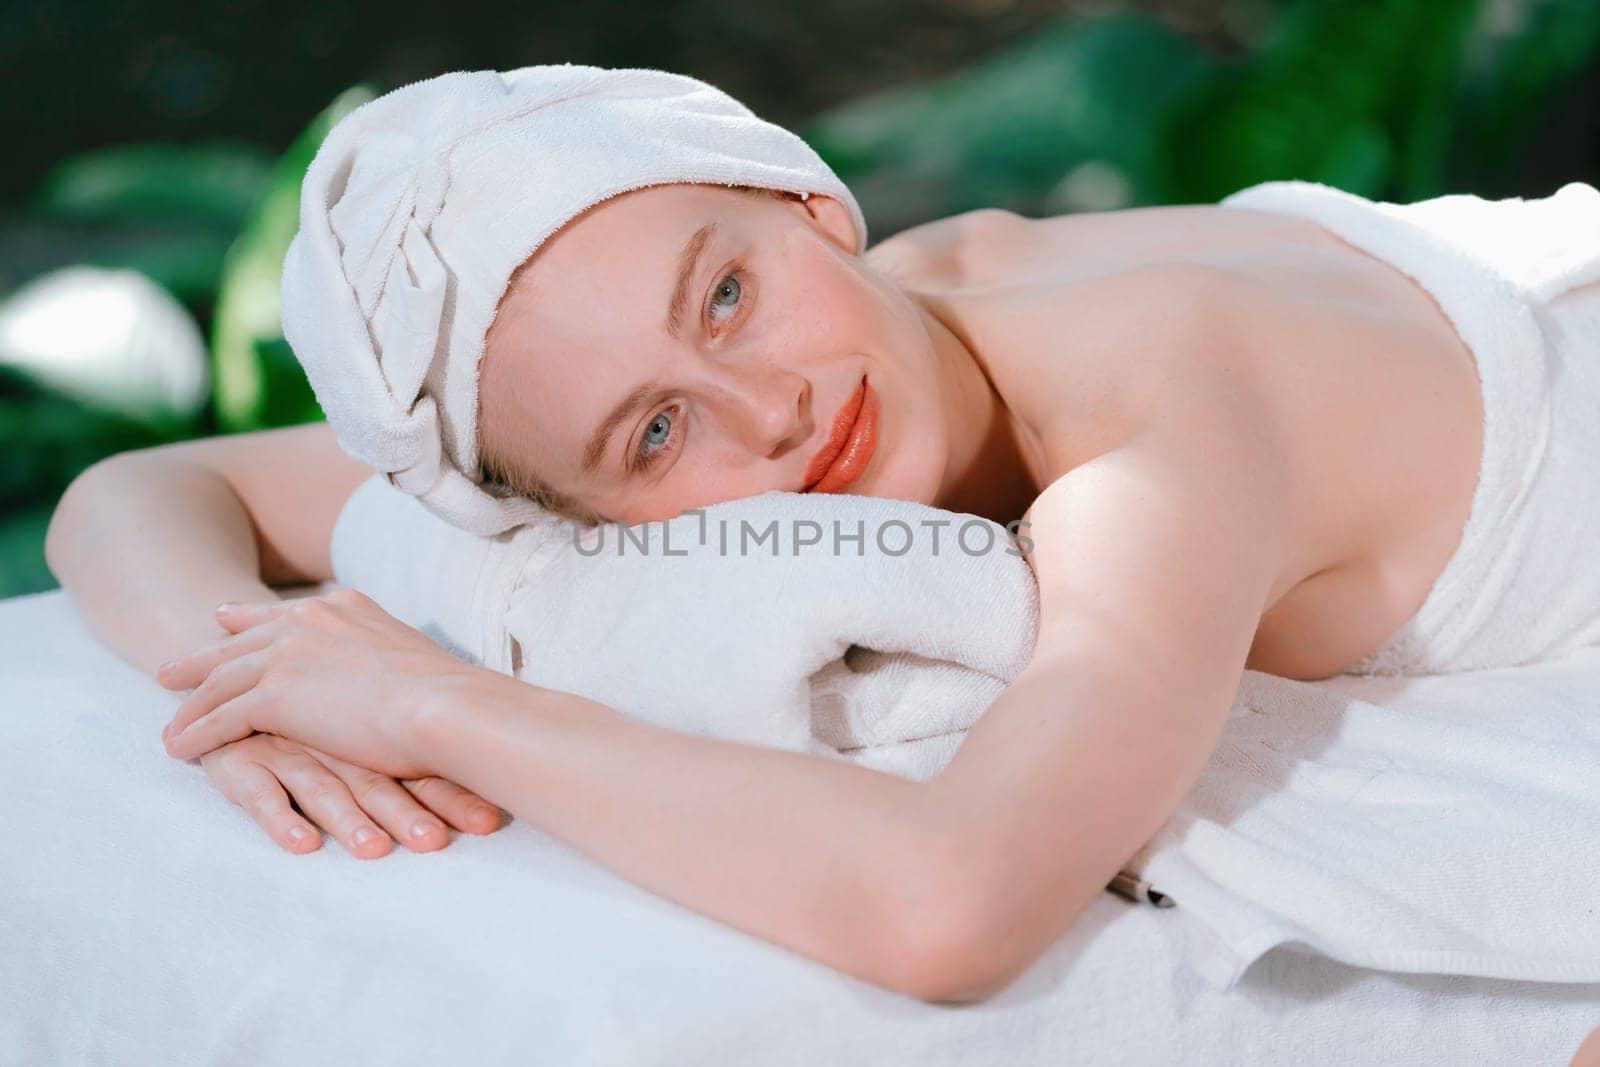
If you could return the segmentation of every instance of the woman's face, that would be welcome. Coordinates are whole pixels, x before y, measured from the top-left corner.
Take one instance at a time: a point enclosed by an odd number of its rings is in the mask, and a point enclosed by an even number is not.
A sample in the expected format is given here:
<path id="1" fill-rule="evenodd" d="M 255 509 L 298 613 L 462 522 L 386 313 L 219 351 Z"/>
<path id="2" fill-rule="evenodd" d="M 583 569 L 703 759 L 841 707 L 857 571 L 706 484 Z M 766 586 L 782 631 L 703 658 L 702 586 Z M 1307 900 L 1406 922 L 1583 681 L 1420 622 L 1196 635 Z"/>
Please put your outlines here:
<path id="1" fill-rule="evenodd" d="M 513 280 L 487 338 L 480 384 L 482 446 L 606 517 L 628 524 L 673 517 L 687 510 L 774 490 L 805 491 L 838 415 L 866 379 L 876 411 L 876 447 L 846 492 L 936 504 L 949 452 L 944 397 L 947 377 L 918 305 L 855 254 L 850 217 L 837 201 L 814 194 L 807 200 L 754 197 L 716 186 L 675 183 L 614 196 L 580 215 L 546 242 Z"/>

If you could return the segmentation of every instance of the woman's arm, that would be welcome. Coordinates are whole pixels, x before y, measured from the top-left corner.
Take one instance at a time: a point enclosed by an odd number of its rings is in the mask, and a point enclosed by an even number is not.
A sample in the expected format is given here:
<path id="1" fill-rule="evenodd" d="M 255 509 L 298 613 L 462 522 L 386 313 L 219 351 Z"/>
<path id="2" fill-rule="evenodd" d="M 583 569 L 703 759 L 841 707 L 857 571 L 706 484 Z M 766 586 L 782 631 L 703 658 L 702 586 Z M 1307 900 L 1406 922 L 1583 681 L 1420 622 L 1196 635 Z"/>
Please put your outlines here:
<path id="1" fill-rule="evenodd" d="M 944 771 L 925 786 L 842 762 L 673 733 L 578 697 L 476 676 L 432 695 L 431 710 L 417 719 L 415 751 L 432 766 L 588 853 L 622 876 L 658 894 L 863 979 L 931 1001 L 985 998 L 1011 982 L 1060 936 L 1175 810 L 1202 770 L 1226 720 L 1285 545 L 1281 455 L 1234 437 L 1134 443 L 1075 469 L 1043 493 L 1028 514 L 1043 611 L 1040 638 L 1030 665 L 984 713 Z"/>
<path id="2" fill-rule="evenodd" d="M 1185 438 L 1148 436 L 1077 468 L 1053 484 L 1029 511 L 1043 614 L 1039 645 L 1028 669 L 990 706 L 941 775 L 923 785 L 847 763 L 680 733 L 636 720 L 603 705 L 480 670 L 440 671 L 421 637 L 352 595 L 291 609 L 244 607 L 228 624 L 236 637 L 175 667 L 165 684 L 200 687 L 174 718 L 168 753 L 186 759 L 257 728 L 400 769 L 424 766 L 476 790 L 652 892 L 867 981 L 929 1000 L 968 1000 L 989 995 L 1015 978 L 1060 935 L 1175 809 L 1204 766 L 1225 720 L 1285 546 L 1281 450 L 1260 447 L 1248 427 Z M 336 672 L 349 681 L 354 691 L 389 694 L 368 712 L 353 701 L 306 710 Z"/>
<path id="3" fill-rule="evenodd" d="M 154 675 L 157 663 L 224 637 L 213 615 L 218 601 L 275 599 L 272 586 L 320 583 L 333 578 L 329 550 L 334 523 L 345 502 L 372 469 L 344 454 L 326 423 L 199 440 L 117 455 L 90 467 L 71 484 L 53 514 L 45 545 L 48 563 L 91 631 L 130 664 Z M 469 834 L 489 833 L 501 826 L 501 811 L 451 782 L 432 776 L 402 783 L 290 740 L 255 735 L 207 754 L 202 765 L 223 794 L 244 809 L 284 849 L 299 854 L 319 849 L 323 828 L 359 859 L 383 857 L 397 839 L 414 851 L 436 851 L 451 840 L 442 820 Z"/>
<path id="4" fill-rule="evenodd" d="M 943 820 L 924 784 L 839 761 L 682 733 L 644 722 L 584 698 L 495 677 L 477 677 L 454 691 L 441 692 L 415 732 L 418 749 L 441 774 L 461 776 L 514 813 L 584 851 L 612 871 L 658 895 L 872 983 L 915 995 L 927 991 L 922 954 L 933 942 L 946 909 L 956 914 L 946 862 L 955 825 Z"/>
<path id="5" fill-rule="evenodd" d="M 928 874 L 942 869 L 938 819 L 922 785 L 841 762 L 677 732 L 631 718 L 596 702 L 464 664 L 354 590 L 344 589 L 290 603 L 275 601 L 224 607 L 217 618 L 234 636 L 162 667 L 159 680 L 170 689 L 192 690 L 163 734 L 170 756 L 193 759 L 256 731 L 290 737 L 391 774 L 466 774 L 479 793 L 509 805 L 522 818 L 576 845 L 643 887 L 891 989 L 913 984 L 917 960 L 897 957 L 916 942 L 907 927 L 932 913 L 948 883 L 929 884 Z"/>
<path id="6" fill-rule="evenodd" d="M 329 554 L 333 525 L 345 501 L 373 469 L 343 454 L 326 423 L 180 443 L 111 456 L 86 470 L 67 488 L 52 517 L 45 546 L 48 564 L 90 629 L 123 659 L 150 674 L 161 661 L 220 637 L 212 611 L 221 600 L 271 598 L 273 586 L 317 583 L 333 578 Z"/>

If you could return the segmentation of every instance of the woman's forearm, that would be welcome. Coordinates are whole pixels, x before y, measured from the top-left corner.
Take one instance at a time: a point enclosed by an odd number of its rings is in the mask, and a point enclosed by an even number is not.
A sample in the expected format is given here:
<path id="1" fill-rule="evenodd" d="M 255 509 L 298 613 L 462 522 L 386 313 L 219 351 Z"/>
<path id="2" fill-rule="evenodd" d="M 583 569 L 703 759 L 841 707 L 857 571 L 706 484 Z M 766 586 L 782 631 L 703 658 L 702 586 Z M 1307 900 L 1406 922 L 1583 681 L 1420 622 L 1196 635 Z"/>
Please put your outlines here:
<path id="1" fill-rule="evenodd" d="M 163 661 L 224 636 L 212 612 L 221 600 L 267 600 L 277 595 L 261 579 L 257 545 L 249 516 L 226 480 L 210 468 L 167 456 L 127 454 L 93 466 L 70 485 L 52 517 L 46 545 L 47 563 L 91 631 L 126 661 L 150 674 Z"/>
<path id="2" fill-rule="evenodd" d="M 933 854 L 943 841 L 922 784 L 840 761 L 670 731 L 583 698 L 484 673 L 442 692 L 416 728 L 419 754 L 439 774 L 495 801 L 522 819 L 574 845 L 619 875 L 661 896 L 867 981 L 905 991 L 917 969 L 920 933 L 943 888 Z"/>

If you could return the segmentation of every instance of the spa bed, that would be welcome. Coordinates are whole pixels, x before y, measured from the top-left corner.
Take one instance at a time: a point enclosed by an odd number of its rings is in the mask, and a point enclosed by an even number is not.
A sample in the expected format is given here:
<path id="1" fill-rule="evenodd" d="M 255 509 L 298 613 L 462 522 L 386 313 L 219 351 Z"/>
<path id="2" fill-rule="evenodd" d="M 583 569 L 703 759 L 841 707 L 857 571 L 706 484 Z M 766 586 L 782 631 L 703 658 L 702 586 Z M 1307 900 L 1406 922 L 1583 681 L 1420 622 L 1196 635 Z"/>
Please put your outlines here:
<path id="1" fill-rule="evenodd" d="M 1021 980 L 985 1004 L 940 1007 L 893 995 L 652 896 L 521 821 L 485 838 L 460 837 L 439 853 L 354 861 L 331 839 L 309 857 L 285 854 L 213 788 L 200 766 L 167 758 L 158 734 L 178 700 L 95 642 L 61 591 L 0 601 L 0 774 L 8 846 L 0 859 L 0 1063 L 306 1064 L 310 1063 L 769 1064 L 1567 1064 L 1583 1036 L 1600 1024 L 1600 987 L 1388 973 L 1358 969 L 1285 947 L 1267 952 L 1229 992 L 1218 992 L 1188 966 L 1194 929 L 1181 908 L 1157 909 L 1105 893 Z"/>

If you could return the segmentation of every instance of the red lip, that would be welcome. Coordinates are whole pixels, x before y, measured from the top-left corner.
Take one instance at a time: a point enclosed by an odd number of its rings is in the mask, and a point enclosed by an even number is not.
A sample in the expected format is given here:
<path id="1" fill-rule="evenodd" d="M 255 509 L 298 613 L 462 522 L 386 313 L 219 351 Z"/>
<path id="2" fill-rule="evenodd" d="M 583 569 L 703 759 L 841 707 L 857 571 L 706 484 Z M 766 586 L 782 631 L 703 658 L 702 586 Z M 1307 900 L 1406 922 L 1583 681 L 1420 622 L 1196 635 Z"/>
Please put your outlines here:
<path id="1" fill-rule="evenodd" d="M 875 451 L 878 417 L 877 399 L 864 375 L 861 384 L 835 416 L 828 441 L 813 459 L 806 471 L 806 480 L 801 492 L 839 493 L 860 477 Z"/>

